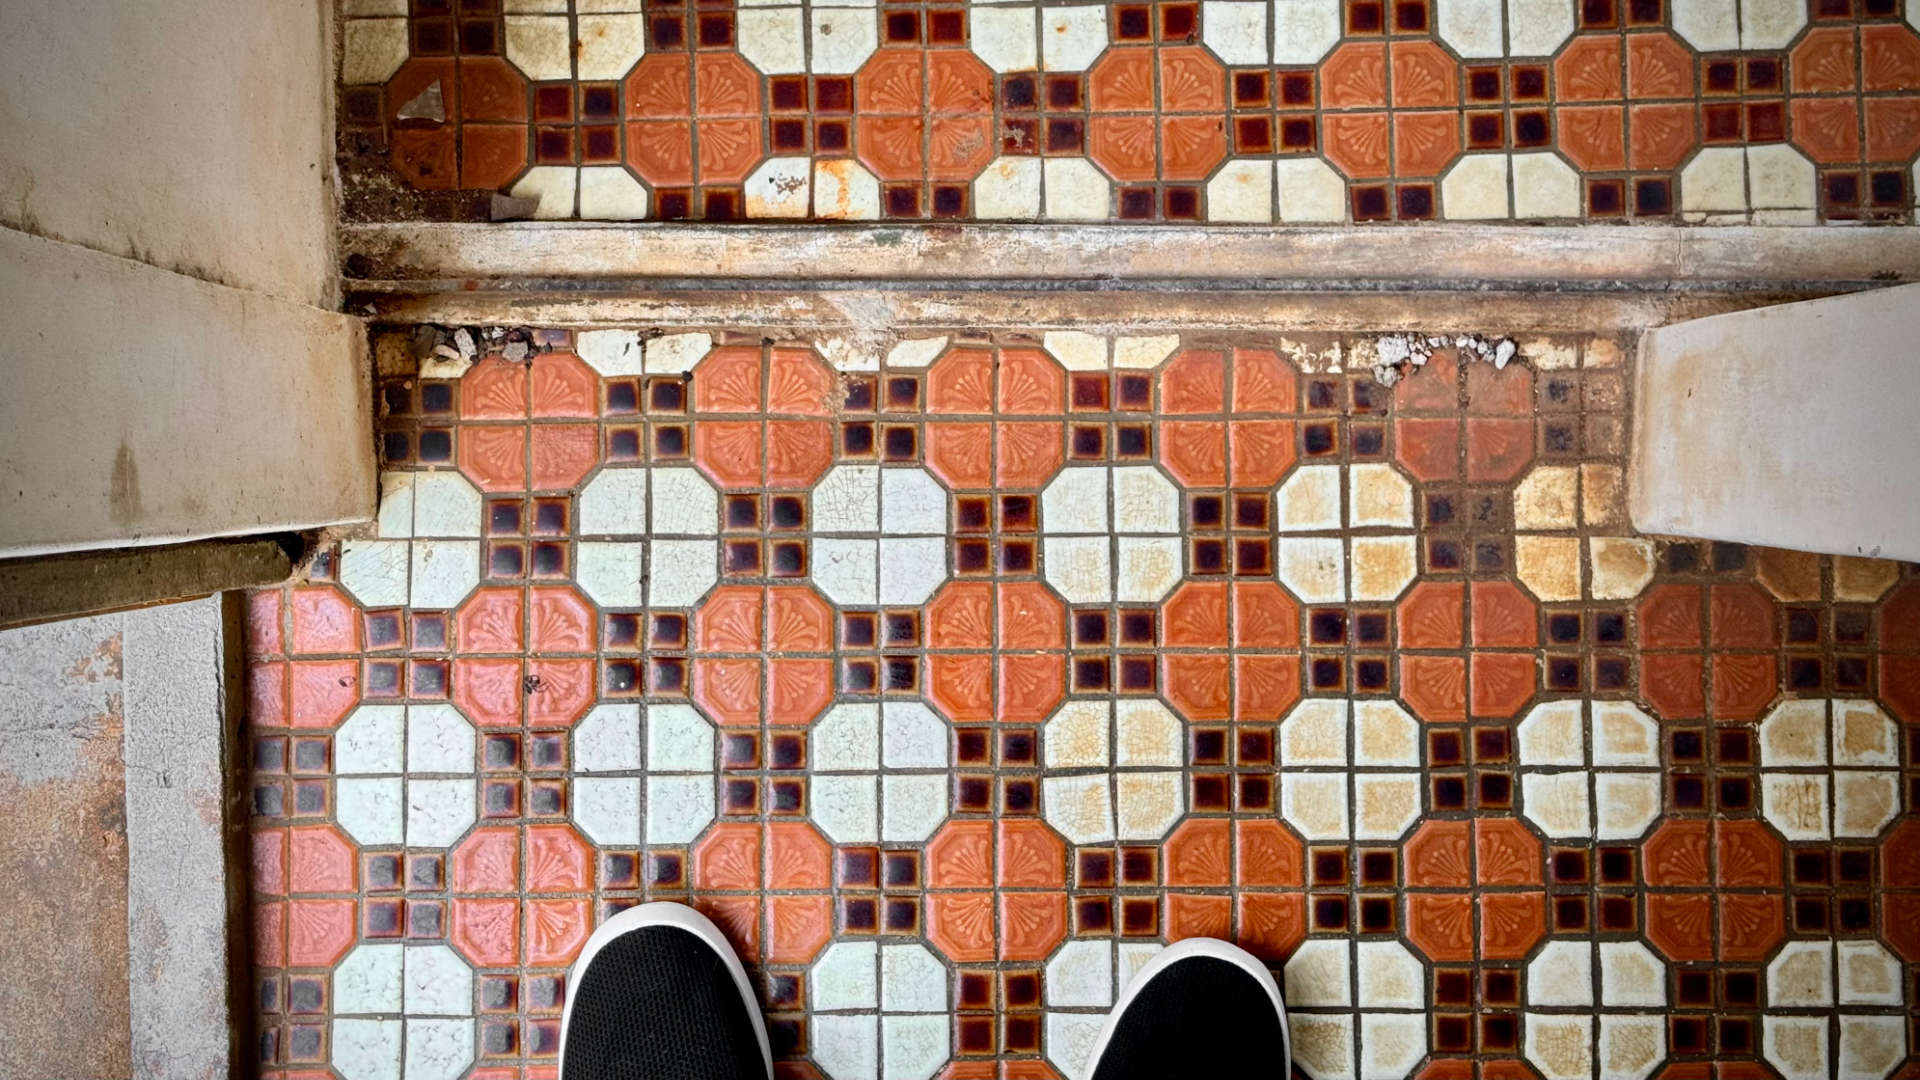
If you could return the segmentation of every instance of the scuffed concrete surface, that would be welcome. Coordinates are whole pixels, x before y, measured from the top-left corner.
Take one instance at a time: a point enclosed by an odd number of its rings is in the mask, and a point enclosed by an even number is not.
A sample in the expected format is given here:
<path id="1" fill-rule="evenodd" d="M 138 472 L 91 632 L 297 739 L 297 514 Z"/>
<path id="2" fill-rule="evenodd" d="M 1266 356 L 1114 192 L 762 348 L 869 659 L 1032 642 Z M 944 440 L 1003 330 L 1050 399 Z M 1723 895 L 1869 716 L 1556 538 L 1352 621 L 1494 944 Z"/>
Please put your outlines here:
<path id="1" fill-rule="evenodd" d="M 225 714 L 220 601 L 218 597 L 125 614 L 127 727 L 125 740 L 127 837 L 131 852 L 127 904 L 134 1076 L 159 1080 L 208 1080 L 226 1075 L 228 1054 L 227 903 L 222 835 L 222 727 Z"/>
<path id="2" fill-rule="evenodd" d="M 116 615 L 0 632 L 0 807 L 0 906 L 7 914 L 0 927 L 0 1075 L 16 1080 L 130 1075 L 127 914 L 128 848 L 121 756 L 124 710 L 122 616 Z"/>

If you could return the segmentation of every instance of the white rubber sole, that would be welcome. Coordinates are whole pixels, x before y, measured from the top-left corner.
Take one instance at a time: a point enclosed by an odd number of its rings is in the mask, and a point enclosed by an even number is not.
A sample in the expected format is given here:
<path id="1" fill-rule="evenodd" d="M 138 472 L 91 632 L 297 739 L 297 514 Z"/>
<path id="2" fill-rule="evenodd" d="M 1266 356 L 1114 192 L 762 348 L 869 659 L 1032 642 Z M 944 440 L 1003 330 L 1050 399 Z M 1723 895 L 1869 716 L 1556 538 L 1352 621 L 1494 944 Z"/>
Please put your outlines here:
<path id="1" fill-rule="evenodd" d="M 712 921 L 691 907 L 673 902 L 650 902 L 621 911 L 594 930 L 569 971 L 562 1022 L 559 1060 L 561 1064 L 560 1080 L 566 1080 L 564 1069 L 566 1041 L 577 992 L 581 984 L 581 976 L 599 951 L 621 936 L 647 926 L 671 926 L 696 934 L 721 957 L 748 1009 L 768 1078 L 773 1074 L 769 1040 L 759 1004 L 745 970 L 731 944 Z"/>
<path id="2" fill-rule="evenodd" d="M 1157 953 L 1131 980 L 1110 1012 L 1085 1067 L 1085 1075 L 1091 1076 L 1104 1055 L 1122 1014 L 1148 983 L 1171 966 L 1185 959 L 1200 957 L 1222 960 L 1235 965 L 1254 978 L 1265 991 L 1279 1018 L 1282 1035 L 1282 1061 L 1287 1064 L 1280 1074 L 1286 1076 L 1291 1066 L 1290 1026 L 1279 989 L 1271 973 L 1261 960 L 1232 943 L 1213 938 L 1188 938 L 1171 945 Z"/>

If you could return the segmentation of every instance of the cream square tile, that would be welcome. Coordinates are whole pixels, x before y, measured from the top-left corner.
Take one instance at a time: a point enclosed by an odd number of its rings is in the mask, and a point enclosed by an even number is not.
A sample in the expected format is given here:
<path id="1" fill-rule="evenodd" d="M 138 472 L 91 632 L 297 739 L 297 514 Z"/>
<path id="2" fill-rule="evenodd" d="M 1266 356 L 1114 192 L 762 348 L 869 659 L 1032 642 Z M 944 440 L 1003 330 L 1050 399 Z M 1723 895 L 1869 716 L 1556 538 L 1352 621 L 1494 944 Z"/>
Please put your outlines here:
<path id="1" fill-rule="evenodd" d="M 1107 10 L 1104 4 L 1044 7 L 1041 12 L 1041 59 L 1044 70 L 1066 72 L 1085 70 L 1108 46 Z"/>
<path id="2" fill-rule="evenodd" d="M 1580 468 L 1581 504 L 1582 521 L 1589 526 L 1610 526 L 1620 521 L 1623 492 L 1622 474 L 1617 466 L 1583 464 Z"/>
<path id="3" fill-rule="evenodd" d="M 1413 536 L 1358 537 L 1351 540 L 1352 585 L 1351 596 L 1355 601 L 1389 601 L 1397 599 L 1412 581 L 1417 572 L 1417 548 Z"/>
<path id="4" fill-rule="evenodd" d="M 1817 766 L 1828 763 L 1827 744 L 1829 702 L 1813 699 L 1786 700 L 1774 708 L 1762 721 L 1757 731 L 1761 765 L 1767 767 Z"/>
<path id="5" fill-rule="evenodd" d="M 1601 1004 L 1611 1007 L 1644 1007 L 1661 1008 L 1667 1005 L 1666 965 L 1640 941 L 1609 941 L 1599 943 L 1597 948 L 1601 978 Z"/>
<path id="6" fill-rule="evenodd" d="M 1230 160 L 1217 171 L 1207 186 L 1206 211 L 1208 221 L 1232 223 L 1271 223 L 1275 216 L 1275 174 L 1272 162 L 1261 160 Z"/>
<path id="7" fill-rule="evenodd" d="M 1175 772 L 1121 772 L 1113 780 L 1116 833 L 1120 840 L 1159 840 L 1184 814 L 1185 776 Z"/>
<path id="8" fill-rule="evenodd" d="M 901 340 L 889 350 L 886 360 L 888 367 L 916 369 L 927 367 L 945 351 L 950 338 L 945 336 L 938 337 Z"/>
<path id="9" fill-rule="evenodd" d="M 1514 216 L 1519 219 L 1554 219 L 1577 218 L 1582 215 L 1579 176 L 1554 153 L 1544 152 L 1512 155 L 1511 162 L 1514 192 Z"/>
<path id="10" fill-rule="evenodd" d="M 1834 594 L 1836 599 L 1851 602 L 1869 602 L 1877 600 L 1899 579 L 1899 563 L 1893 560 L 1864 558 L 1853 556 L 1835 556 L 1833 560 L 1834 574 Z"/>
<path id="11" fill-rule="evenodd" d="M 1355 765 L 1416 767 L 1420 765 L 1420 736 L 1418 724 L 1405 710 L 1393 702 L 1376 700 L 1356 700 L 1353 704 L 1353 761 Z"/>
<path id="12" fill-rule="evenodd" d="M 618 221 L 632 221 L 646 219 L 649 208 L 649 195 L 647 189 L 623 167 L 619 166 L 582 167 L 579 173 L 580 217 L 587 220 Z"/>
<path id="13" fill-rule="evenodd" d="M 1761 802 L 1763 814 L 1789 841 L 1826 840 L 1833 834 L 1828 804 L 1829 792 L 1828 776 L 1821 774 L 1808 775 L 1802 774 L 1762 773 Z"/>
<path id="14" fill-rule="evenodd" d="M 1110 843 L 1115 837 L 1110 778 L 1104 775 L 1050 776 L 1042 780 L 1044 816 L 1050 824 L 1073 844 Z"/>
<path id="15" fill-rule="evenodd" d="M 1592 821 L 1588 788 L 1589 776 L 1584 770 L 1558 773 L 1527 773 L 1522 776 L 1522 805 L 1524 815 L 1538 825 L 1550 837 L 1581 837 L 1592 835 Z"/>
<path id="16" fill-rule="evenodd" d="M 1263 65 L 1269 63 L 1268 2 L 1264 0 L 1204 0 L 1202 7 L 1203 42 L 1223 62 L 1229 65 Z"/>
<path id="17" fill-rule="evenodd" d="M 1115 340 L 1113 366 L 1118 369 L 1139 369 L 1155 367 L 1169 356 L 1179 346 L 1180 340 L 1177 334 L 1120 337 Z"/>
<path id="18" fill-rule="evenodd" d="M 641 839 L 641 781 L 637 778 L 578 777 L 571 782 L 571 811 L 573 821 L 587 838 L 599 845 L 637 845 Z"/>
<path id="19" fill-rule="evenodd" d="M 1740 0 L 1740 48 L 1750 50 L 1779 49 L 1789 44 L 1807 22 L 1808 10 L 1807 5 L 1788 0 Z"/>
<path id="20" fill-rule="evenodd" d="M 568 17 L 564 15 L 521 15 L 505 17 L 505 56 L 530 79 L 537 81 L 570 79 L 573 75 L 571 37 Z"/>
<path id="21" fill-rule="evenodd" d="M 1767 1003 L 1769 1008 L 1825 1008 L 1833 1005 L 1833 943 L 1829 941 L 1790 941 L 1783 946 L 1767 967 Z"/>
<path id="22" fill-rule="evenodd" d="M 949 1020 L 943 1015 L 888 1015 L 881 1017 L 882 1076 L 889 1080 L 918 1080 L 932 1077 L 949 1059 Z"/>
<path id="23" fill-rule="evenodd" d="M 1646 1080 L 1665 1057 L 1666 1018 L 1660 1016 L 1611 1014 L 1600 1017 L 1597 1044 L 1599 1076 L 1602 1080 Z"/>
<path id="24" fill-rule="evenodd" d="M 1164 766 L 1177 768 L 1184 763 L 1184 729 L 1180 719 L 1158 701 L 1142 699 L 1122 699 L 1114 704 L 1116 736 L 1115 763 L 1121 766 Z"/>
<path id="25" fill-rule="evenodd" d="M 1091 162 L 1080 158 L 1053 157 L 1045 159 L 1044 169 L 1045 217 L 1054 220 L 1106 221 L 1111 211 L 1111 188 L 1109 182 Z M 976 19 L 985 12 L 975 8 Z"/>
<path id="26" fill-rule="evenodd" d="M 877 977 L 879 948 L 871 942 L 841 941 L 830 945 L 818 958 L 809 973 L 812 1008 L 818 1012 L 879 1008 L 879 994 Z"/>
<path id="27" fill-rule="evenodd" d="M 815 217 L 826 220 L 871 220 L 879 218 L 880 208 L 878 179 L 852 159 L 816 160 L 814 166 L 813 195 L 813 210 Z"/>
<path id="28" fill-rule="evenodd" d="M 1396 840 L 1419 819 L 1422 808 L 1422 778 L 1416 773 L 1356 774 L 1352 780 L 1354 797 L 1354 837 L 1363 840 Z"/>
<path id="29" fill-rule="evenodd" d="M 1514 540 L 1516 567 L 1519 578 L 1541 601 L 1577 600 L 1581 598 L 1581 561 L 1580 544 L 1578 538 L 1529 535 L 1517 535 Z"/>
<path id="30" fill-rule="evenodd" d="M 1660 776 L 1652 772 L 1626 772 L 1598 771 L 1594 777 L 1596 816 L 1595 836 L 1603 840 L 1638 838 L 1662 812 Z"/>
<path id="31" fill-rule="evenodd" d="M 1108 941 L 1096 939 L 1073 939 L 1062 946 L 1047 965 L 1044 981 L 1046 1004 L 1051 1007 L 1078 1007 L 1107 1008 L 1113 1004 L 1113 947 Z"/>
<path id="32" fill-rule="evenodd" d="M 1486 220 L 1507 218 L 1511 215 L 1508 187 L 1508 158 L 1503 153 L 1465 155 L 1442 180 L 1440 187 L 1442 216 L 1449 220 Z M 1440 9 L 1444 12 L 1453 5 L 1443 2 Z"/>
<path id="33" fill-rule="evenodd" d="M 1765 1059 L 1775 1067 L 1786 1080 L 1825 1080 L 1829 1075 L 1829 1018 L 1818 1017 L 1767 1015 L 1763 1019 L 1762 1053 Z"/>
<path id="34" fill-rule="evenodd" d="M 1614 701 L 1596 701 L 1591 704 L 1593 727 L 1592 763 L 1599 765 L 1657 767 L 1660 763 L 1659 730 L 1652 718 L 1631 703 Z"/>
<path id="35" fill-rule="evenodd" d="M 1103 466 L 1063 468 L 1041 493 L 1042 529 L 1048 534 L 1103 533 L 1109 532 L 1109 470 Z"/>
<path id="36" fill-rule="evenodd" d="M 1589 1080 L 1593 1071 L 1591 1044 L 1593 1036 L 1593 1022 L 1591 1016 L 1579 1016 L 1526 1013 L 1524 1019 L 1524 1052 L 1527 1059 L 1537 1068 L 1544 1080 Z"/>
<path id="37" fill-rule="evenodd" d="M 1338 766 L 1347 764 L 1348 702 L 1337 698 L 1309 698 L 1297 704 L 1280 725 L 1277 752 L 1279 764 L 1284 768 Z"/>
<path id="38" fill-rule="evenodd" d="M 1027 221 L 1039 219 L 1042 209 L 1042 158 L 1033 156 L 1005 156 L 994 159 L 973 182 L 973 212 L 980 220 L 1008 220 Z"/>
<path id="39" fill-rule="evenodd" d="M 653 775 L 646 778 L 646 837 L 649 844 L 683 844 L 691 842 L 714 817 L 714 782 L 710 776 L 683 776 Z"/>
<path id="40" fill-rule="evenodd" d="M 948 1007 L 947 968 L 925 946 L 915 943 L 885 945 L 880 952 L 880 1007 L 888 1013 L 944 1013 Z"/>
<path id="41" fill-rule="evenodd" d="M 1341 34 L 1341 5 L 1338 0 L 1273 0 L 1273 62 L 1285 65 L 1311 64 L 1317 62 L 1339 41 Z"/>
<path id="42" fill-rule="evenodd" d="M 1362 1008 L 1385 1009 L 1424 1009 L 1427 1004 L 1425 966 L 1398 941 L 1361 941 L 1354 947 L 1357 976 L 1357 1005 Z"/>
<path id="43" fill-rule="evenodd" d="M 1862 838 L 1874 836 L 1901 811 L 1900 774 L 1890 771 L 1839 770 L 1834 773 L 1834 836 L 1846 838 Z"/>
<path id="44" fill-rule="evenodd" d="M 1094 371 L 1108 368 L 1108 340 L 1101 336 L 1080 331 L 1047 331 L 1043 338 L 1043 345 L 1046 351 L 1070 371 Z"/>
<path id="45" fill-rule="evenodd" d="M 712 349 L 712 335 L 705 333 L 682 333 L 659 336 L 645 343 L 644 370 L 650 374 L 676 374 L 688 371 Z M 680 471 L 696 475 L 689 469 Z M 656 469 L 656 473 L 667 471 Z"/>
<path id="46" fill-rule="evenodd" d="M 1540 530 L 1573 528 L 1577 523 L 1578 471 L 1572 466 L 1540 465 L 1531 470 L 1514 489 L 1513 500 L 1514 525 L 1517 529 Z"/>
<path id="47" fill-rule="evenodd" d="M 1686 214 L 1742 212 L 1748 209 L 1747 196 L 1746 155 L 1741 147 L 1708 147 L 1700 150 L 1681 172 L 1679 182 L 1680 210 Z"/>
<path id="48" fill-rule="evenodd" d="M 1180 493 L 1156 468 L 1148 466 L 1114 467 L 1111 472 L 1113 511 L 1113 531 L 1121 533 L 1154 533 L 1172 534 L 1180 532 Z"/>
<path id="49" fill-rule="evenodd" d="M 1279 218 L 1283 223 L 1339 223 L 1345 221 L 1347 213 L 1346 184 L 1332 168 L 1316 158 L 1283 158 L 1274 164 Z M 1324 0 L 1276 0 L 1276 4 L 1283 5 L 1297 2 L 1304 6 L 1319 6 Z M 1337 3 L 1332 10 L 1337 21 L 1339 9 Z M 1284 45 L 1276 48 L 1276 52 L 1284 51 Z"/>
<path id="50" fill-rule="evenodd" d="M 1350 1014 L 1299 1014 L 1290 1016 L 1291 1036 L 1295 1062 L 1312 1080 L 1350 1080 L 1354 1079 L 1353 1051 L 1355 1036 L 1353 1019 Z"/>
<path id="51" fill-rule="evenodd" d="M 1287 961 L 1282 972 L 1283 997 L 1289 1007 L 1309 1008 L 1348 1007 L 1352 1005 L 1350 942 L 1344 939 L 1309 939 L 1301 944 Z"/>
<path id="52" fill-rule="evenodd" d="M 1736 0 L 1673 0 L 1671 7 L 1672 24 L 1675 32 L 1700 52 L 1733 50 L 1740 47 Z"/>
<path id="53" fill-rule="evenodd" d="M 1903 1003 L 1902 969 L 1899 961 L 1880 944 L 1870 940 L 1836 942 L 1837 998 L 1840 1005 L 1862 1005 L 1895 1006 Z"/>
<path id="54" fill-rule="evenodd" d="M 1571 0 L 1507 0 L 1507 55 L 1517 57 L 1542 57 L 1552 55 L 1573 32 L 1575 27 L 1574 6 Z"/>
<path id="55" fill-rule="evenodd" d="M 398 1013 L 402 1007 L 403 981 L 402 969 L 404 947 L 398 944 L 363 944 L 354 948 L 334 969 L 332 976 L 332 1004 L 335 1015 Z"/>
<path id="56" fill-rule="evenodd" d="M 578 170 L 569 166 L 536 166 L 527 170 L 509 191 L 517 199 L 536 199 L 537 204 L 532 216 L 538 220 L 556 220 L 574 218 L 578 175 Z"/>
<path id="57" fill-rule="evenodd" d="M 1364 463 L 1351 466 L 1347 472 L 1352 495 L 1349 513 L 1350 524 L 1357 527 L 1382 526 L 1413 527 L 1413 492 L 1410 484 L 1393 466 L 1382 463 Z"/>
<path id="58" fill-rule="evenodd" d="M 1427 1055 L 1428 1040 L 1424 1016 L 1410 1013 L 1363 1013 L 1360 1017 L 1360 1075 L 1363 1080 L 1398 1080 L 1411 1074 L 1413 1070 Z"/>
<path id="59" fill-rule="evenodd" d="M 1471 59 L 1499 57 L 1503 48 L 1503 9 L 1498 0 L 1436 0 L 1436 23 L 1440 37 L 1462 56 Z"/>
<path id="60" fill-rule="evenodd" d="M 1832 762 L 1839 766 L 1899 766 L 1900 760 L 1897 731 L 1891 719 L 1873 701 L 1858 699 L 1832 701 Z"/>
<path id="61" fill-rule="evenodd" d="M 752 218 L 795 219 L 807 217 L 811 207 L 811 159 L 802 157 L 779 157 L 766 160 L 747 179 L 744 192 L 746 214 Z M 767 15 L 775 11 L 741 11 L 740 16 Z M 798 14 L 796 9 L 792 14 L 797 24 Z"/>
<path id="62" fill-rule="evenodd" d="M 1816 172 L 1813 164 L 1792 145 L 1783 143 L 1775 145 L 1751 146 L 1746 151 L 1751 204 L 1757 210 L 1803 210 L 1817 208 Z"/>
<path id="63" fill-rule="evenodd" d="M 1347 777 L 1345 773 L 1309 773 L 1288 771 L 1280 777 L 1282 817 L 1308 840 L 1343 840 L 1349 837 Z"/>
<path id="64" fill-rule="evenodd" d="M 1594 599 L 1633 599 L 1651 582 L 1654 571 L 1654 550 L 1651 542 L 1643 539 L 1622 537 L 1590 537 L 1587 541 L 1589 559 L 1592 565 L 1591 593 Z"/>
<path id="65" fill-rule="evenodd" d="M 348 19 L 387 16 L 396 16 L 404 18 L 408 13 L 408 0 L 343 0 L 341 14 Z"/>
<path id="66" fill-rule="evenodd" d="M 1044 759 L 1047 768 L 1056 769 L 1105 766 L 1110 763 L 1109 736 L 1113 703 L 1108 701 L 1074 700 L 1062 705 L 1047 721 L 1043 730 Z"/>
<path id="67" fill-rule="evenodd" d="M 408 24 L 406 18 L 376 18 L 372 19 L 347 19 L 342 25 L 341 45 L 342 49 L 341 83 L 348 86 L 385 83 L 405 62 L 409 55 Z"/>
<path id="68" fill-rule="evenodd" d="M 1117 549 L 1116 598 L 1122 602 L 1151 602 L 1160 600 L 1178 584 L 1182 573 L 1183 545 L 1176 537 L 1121 537 L 1116 543 Z"/>
<path id="69" fill-rule="evenodd" d="M 1585 763 L 1585 736 L 1581 702 L 1572 700 L 1562 700 L 1542 703 L 1533 707 L 1516 729 L 1516 746 L 1521 764 L 1531 766 L 1578 766 Z"/>
<path id="70" fill-rule="evenodd" d="M 879 1080 L 879 1050 L 878 1017 L 870 1015 L 814 1015 L 809 1022 L 812 1056 L 818 1065 L 836 1080 Z"/>
<path id="71" fill-rule="evenodd" d="M 810 70 L 815 74 L 850 74 L 858 70 L 879 44 L 875 12 L 869 8 L 830 9 L 815 6 L 810 12 L 811 42 Z"/>
<path id="72" fill-rule="evenodd" d="M 1341 469 L 1336 466 L 1301 466 L 1280 486 L 1275 499 L 1275 529 L 1281 532 L 1339 529 L 1341 522 Z"/>
<path id="73" fill-rule="evenodd" d="M 1037 69 L 1039 62 L 1035 8 L 1028 6 L 1004 7 L 984 7 L 975 4 L 968 9 L 971 50 L 994 71 L 1002 73 Z"/>
<path id="74" fill-rule="evenodd" d="M 1084 537 L 1047 536 L 1042 539 L 1043 565 L 1046 579 L 1070 603 L 1082 604 L 1109 602 L 1112 597 L 1112 570 L 1109 538 L 1104 536 Z"/>
<path id="75" fill-rule="evenodd" d="M 797 6 L 741 8 L 735 15 L 739 54 L 764 74 L 789 74 L 805 72 L 805 37 L 801 8 Z M 770 216 L 789 216 L 784 213 Z"/>

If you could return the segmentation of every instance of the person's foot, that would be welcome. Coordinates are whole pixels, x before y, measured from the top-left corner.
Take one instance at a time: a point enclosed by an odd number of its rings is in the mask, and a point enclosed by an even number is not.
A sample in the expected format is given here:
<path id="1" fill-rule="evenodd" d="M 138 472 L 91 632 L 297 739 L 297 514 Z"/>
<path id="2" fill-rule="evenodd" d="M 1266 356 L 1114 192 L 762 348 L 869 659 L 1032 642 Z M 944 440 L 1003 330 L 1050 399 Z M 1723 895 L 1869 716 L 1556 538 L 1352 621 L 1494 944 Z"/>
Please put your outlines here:
<path id="1" fill-rule="evenodd" d="M 560 1080 L 770 1080 L 772 1070 L 768 1039 L 762 1017 L 743 966 L 719 929 L 702 914 L 681 904 L 655 902 L 624 910 L 594 930 L 570 971 L 561 1031 Z"/>
<path id="2" fill-rule="evenodd" d="M 1126 986 L 1095 1046 L 1087 1073 L 1092 1080 L 1165 1080 L 1186 1077 L 1287 1077 L 1290 1069 L 1290 1038 L 1284 1005 L 1272 975 L 1258 958 L 1232 944 L 1215 939 L 1197 938 L 1180 941 L 1155 955 Z"/>

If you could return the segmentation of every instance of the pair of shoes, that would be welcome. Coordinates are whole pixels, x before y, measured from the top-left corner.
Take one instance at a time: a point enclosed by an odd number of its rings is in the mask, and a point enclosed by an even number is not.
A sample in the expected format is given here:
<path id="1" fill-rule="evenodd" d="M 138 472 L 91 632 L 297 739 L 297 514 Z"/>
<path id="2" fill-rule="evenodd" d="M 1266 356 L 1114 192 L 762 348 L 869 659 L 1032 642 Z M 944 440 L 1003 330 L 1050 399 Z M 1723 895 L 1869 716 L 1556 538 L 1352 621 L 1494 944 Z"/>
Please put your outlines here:
<path id="1" fill-rule="evenodd" d="M 625 910 L 595 929 L 576 961 L 569 979 L 561 1029 L 560 1080 L 769 1080 L 773 1070 L 766 1031 L 745 969 L 717 927 L 693 909 L 674 903 L 649 903 Z M 1234 945 L 1211 939 L 1187 939 L 1160 952 L 1133 978 L 1110 1015 L 1084 1074 L 1094 1080 L 1165 1080 L 1189 1077 L 1287 1077 L 1291 1058 L 1287 1018 L 1279 991 L 1264 963 Z"/>

